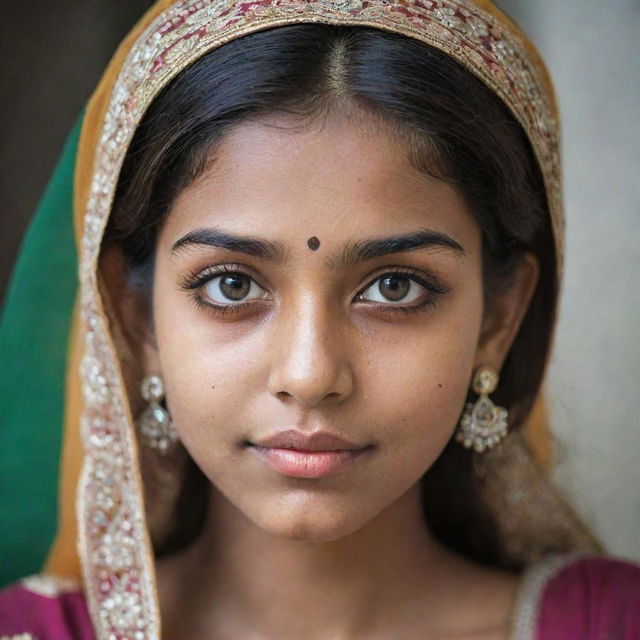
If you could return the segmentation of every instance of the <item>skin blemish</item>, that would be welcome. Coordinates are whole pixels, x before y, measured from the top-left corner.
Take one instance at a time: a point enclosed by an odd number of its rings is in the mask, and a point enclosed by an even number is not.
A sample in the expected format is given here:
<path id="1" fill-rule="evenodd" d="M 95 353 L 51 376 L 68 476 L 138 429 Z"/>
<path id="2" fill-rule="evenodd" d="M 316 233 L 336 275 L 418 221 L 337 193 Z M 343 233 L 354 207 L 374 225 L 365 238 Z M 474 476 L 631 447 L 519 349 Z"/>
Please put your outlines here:
<path id="1" fill-rule="evenodd" d="M 442 383 L 438 383 L 438 387 L 441 388 L 442 388 L 443 384 L 442 386 Z"/>
<path id="2" fill-rule="evenodd" d="M 314 251 L 318 249 L 320 245 L 320 241 L 317 237 L 313 236 L 307 240 L 307 244 L 310 249 Z"/>

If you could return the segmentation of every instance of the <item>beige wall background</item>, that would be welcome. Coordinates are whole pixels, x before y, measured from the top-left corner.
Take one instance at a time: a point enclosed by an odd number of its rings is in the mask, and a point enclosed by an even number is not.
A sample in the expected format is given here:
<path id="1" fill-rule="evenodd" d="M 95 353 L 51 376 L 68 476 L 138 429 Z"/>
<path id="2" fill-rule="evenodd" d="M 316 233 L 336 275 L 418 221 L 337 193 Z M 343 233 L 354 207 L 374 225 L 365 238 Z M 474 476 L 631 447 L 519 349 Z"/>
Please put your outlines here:
<path id="1" fill-rule="evenodd" d="M 554 78 L 560 105 L 563 134 L 567 244 L 565 280 L 554 354 L 549 373 L 547 386 L 559 460 L 555 477 L 612 553 L 640 560 L 640 176 L 640 2 L 634 0 L 504 0 L 498 2 L 536 42 Z"/>
<path id="2" fill-rule="evenodd" d="M 635 0 L 501 0 L 499 5 L 522 25 L 540 47 L 557 85 L 563 123 L 568 227 L 566 277 L 555 351 L 547 384 L 558 443 L 557 479 L 613 553 L 640 560 L 640 427 L 638 392 L 640 376 L 640 177 L 640 85 L 638 78 L 640 3 Z M 121 37 L 150 4 L 148 0 L 97 0 L 42 2 L 3 0 L 0 24 L 0 102 L 3 116 L 0 137 L 0 288 L 1 297 L 22 236 L 67 134 Z"/>

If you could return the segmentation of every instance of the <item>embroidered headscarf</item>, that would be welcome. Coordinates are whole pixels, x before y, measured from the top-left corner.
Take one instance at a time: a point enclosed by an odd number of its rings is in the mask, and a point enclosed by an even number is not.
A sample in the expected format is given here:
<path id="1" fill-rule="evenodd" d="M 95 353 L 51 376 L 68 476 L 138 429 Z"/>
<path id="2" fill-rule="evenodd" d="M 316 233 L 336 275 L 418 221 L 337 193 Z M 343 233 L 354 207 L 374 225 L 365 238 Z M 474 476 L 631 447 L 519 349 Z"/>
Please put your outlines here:
<path id="1" fill-rule="evenodd" d="M 137 127 L 152 101 L 180 72 L 208 52 L 236 38 L 268 28 L 301 23 L 316 23 L 371 27 L 414 38 L 449 55 L 478 78 L 505 103 L 526 134 L 543 177 L 553 238 L 558 281 L 562 270 L 564 225 L 563 221 L 557 109 L 551 83 L 539 55 L 523 33 L 487 0 L 182 0 L 178 2 L 162 0 L 151 8 L 120 46 L 88 106 L 80 130 L 75 130 L 25 245 L 22 258 L 5 309 L 0 348 L 18 361 L 20 346 L 30 345 L 22 363 L 0 383 L 13 392 L 4 444 L 17 452 L 3 472 L 18 495 L 18 473 L 25 461 L 21 452 L 32 446 L 24 438 L 46 432 L 48 446 L 57 451 L 60 437 L 55 427 L 62 412 L 62 377 L 54 369 L 34 375 L 43 359 L 61 366 L 67 330 L 71 325 L 67 357 L 58 531 L 46 564 L 47 572 L 81 576 L 98 638 L 161 637 L 150 518 L 145 510 L 144 487 L 130 397 L 135 387 L 129 353 L 104 286 L 99 257 L 121 167 Z M 541 403 L 537 403 L 522 438 L 516 433 L 487 458 L 485 472 L 491 477 L 485 499 L 495 513 L 510 553 L 527 561 L 542 553 L 547 540 L 563 539 L 570 548 L 590 548 L 593 540 L 540 471 L 550 463 Z M 60 234 L 60 254 L 68 257 L 51 268 L 68 275 L 53 307 L 51 333 L 34 344 L 33 336 L 19 332 L 28 312 L 43 308 L 31 299 L 39 291 L 23 284 L 39 280 L 33 266 L 37 256 L 39 274 L 46 273 L 46 242 Z M 71 322 L 72 270 L 76 267 L 80 282 Z M 71 199 L 78 264 L 71 244 Z M 29 429 L 19 429 L 29 411 Z M 44 530 L 39 544 L 50 534 Z"/>

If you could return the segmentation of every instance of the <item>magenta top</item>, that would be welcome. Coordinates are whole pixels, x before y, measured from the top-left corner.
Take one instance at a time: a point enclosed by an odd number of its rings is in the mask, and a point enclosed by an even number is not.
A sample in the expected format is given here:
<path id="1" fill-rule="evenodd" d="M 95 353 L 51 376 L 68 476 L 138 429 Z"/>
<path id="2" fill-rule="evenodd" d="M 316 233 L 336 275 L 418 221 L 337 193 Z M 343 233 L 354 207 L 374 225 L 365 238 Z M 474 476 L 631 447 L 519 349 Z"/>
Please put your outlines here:
<path id="1" fill-rule="evenodd" d="M 619 559 L 598 557 L 554 556 L 533 565 L 525 571 L 513 610 L 511 640 L 640 640 L 640 565 Z M 96 640 L 83 592 L 67 581 L 52 576 L 36 575 L 18 582 L 0 592 L 0 640 Z"/>
<path id="2" fill-rule="evenodd" d="M 541 612 L 538 622 L 536 640 L 564 640 L 584 638 L 590 640 L 640 640 L 640 566 L 604 558 L 590 558 L 576 562 L 549 581 L 542 595 Z"/>

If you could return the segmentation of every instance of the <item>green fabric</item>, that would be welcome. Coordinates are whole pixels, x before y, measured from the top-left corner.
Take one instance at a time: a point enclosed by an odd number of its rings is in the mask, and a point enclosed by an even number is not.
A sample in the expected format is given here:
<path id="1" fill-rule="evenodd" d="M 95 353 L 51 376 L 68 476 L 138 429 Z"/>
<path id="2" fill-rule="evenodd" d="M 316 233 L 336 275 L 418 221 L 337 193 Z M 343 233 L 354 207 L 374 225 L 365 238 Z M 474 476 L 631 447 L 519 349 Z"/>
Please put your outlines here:
<path id="1" fill-rule="evenodd" d="M 57 521 L 57 497 L 63 425 L 64 390 L 68 339 L 77 284 L 77 261 L 73 230 L 73 175 L 81 122 L 80 118 L 67 140 L 62 155 L 24 239 L 8 291 L 0 323 L 0 586 L 40 570 L 55 536 Z"/>

